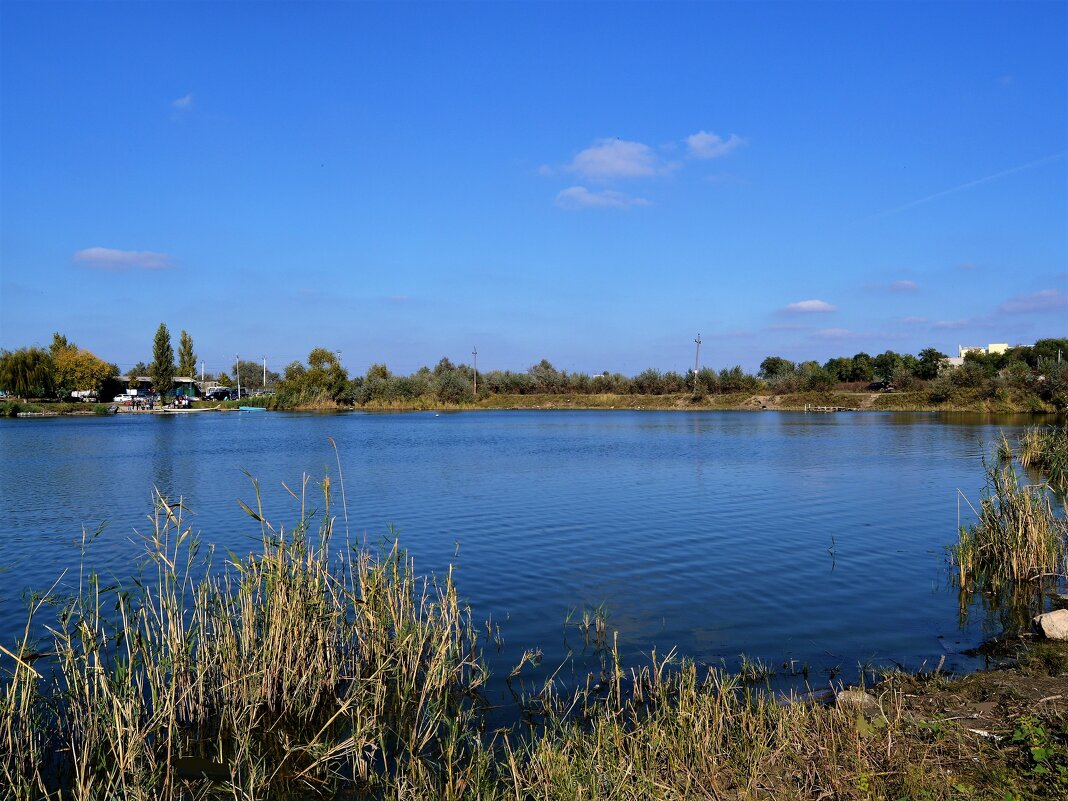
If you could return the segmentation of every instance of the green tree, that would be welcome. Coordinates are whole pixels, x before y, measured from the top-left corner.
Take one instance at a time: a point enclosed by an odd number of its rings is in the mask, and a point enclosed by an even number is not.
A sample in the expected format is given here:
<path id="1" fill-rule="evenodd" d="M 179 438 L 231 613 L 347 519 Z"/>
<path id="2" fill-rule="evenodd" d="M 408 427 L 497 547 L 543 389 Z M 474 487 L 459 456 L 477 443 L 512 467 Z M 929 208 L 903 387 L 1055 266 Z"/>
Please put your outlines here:
<path id="1" fill-rule="evenodd" d="M 17 396 L 25 398 L 51 397 L 54 393 L 54 368 L 49 352 L 41 348 L 24 348 L 14 351 L 0 351 L 0 389 Z"/>
<path id="2" fill-rule="evenodd" d="M 178 376 L 189 378 L 195 377 L 196 373 L 196 355 L 193 348 L 193 342 L 191 336 L 183 329 L 180 334 L 178 354 L 178 359 L 177 372 Z"/>
<path id="3" fill-rule="evenodd" d="M 832 376 L 836 382 L 843 382 L 852 380 L 853 360 L 847 357 L 839 357 L 829 359 L 822 369 Z"/>
<path id="4" fill-rule="evenodd" d="M 896 370 L 902 366 L 903 362 L 902 357 L 892 350 L 887 350 L 872 360 L 875 372 L 882 380 L 889 381 L 891 380 Z"/>
<path id="5" fill-rule="evenodd" d="M 153 346 L 153 361 L 149 369 L 149 374 L 154 390 L 162 395 L 169 391 L 173 388 L 175 374 L 174 353 L 168 328 L 165 324 L 161 323 L 155 335 Z"/>
<path id="6" fill-rule="evenodd" d="M 770 356 L 761 361 L 759 373 L 761 378 L 768 379 L 785 375 L 791 373 L 795 370 L 795 365 L 791 360 L 776 356 Z"/>
<path id="7" fill-rule="evenodd" d="M 259 362 L 240 360 L 238 364 L 237 377 L 239 377 L 242 389 L 263 388 L 265 384 L 263 363 Z M 266 386 L 272 386 L 279 382 L 281 377 L 276 371 L 266 370 Z"/>
<path id="8" fill-rule="evenodd" d="M 937 377 L 941 366 L 947 355 L 932 347 L 920 351 L 918 355 L 919 359 L 919 366 L 916 372 L 918 377 L 926 380 L 930 380 Z"/>
<path id="9" fill-rule="evenodd" d="M 566 380 L 566 376 L 561 374 L 547 359 L 542 359 L 538 364 L 529 368 L 528 373 L 531 377 L 536 391 L 542 393 L 553 393 L 561 390 Z"/>
<path id="10" fill-rule="evenodd" d="M 459 403 L 473 399 L 472 383 L 460 370 L 451 370 L 440 374 L 435 378 L 433 384 L 436 397 L 443 403 Z"/>
<path id="11" fill-rule="evenodd" d="M 849 380 L 856 382 L 872 382 L 875 372 L 872 357 L 868 354 L 864 352 L 856 353 L 852 358 L 853 365 Z"/>

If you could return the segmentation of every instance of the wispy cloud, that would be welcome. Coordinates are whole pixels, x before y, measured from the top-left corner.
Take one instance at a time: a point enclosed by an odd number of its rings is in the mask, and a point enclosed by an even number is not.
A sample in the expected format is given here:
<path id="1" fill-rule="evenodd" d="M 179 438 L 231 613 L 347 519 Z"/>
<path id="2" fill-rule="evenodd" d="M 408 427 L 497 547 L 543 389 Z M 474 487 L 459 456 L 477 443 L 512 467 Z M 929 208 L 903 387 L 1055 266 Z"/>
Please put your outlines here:
<path id="1" fill-rule="evenodd" d="M 810 299 L 789 304 L 782 310 L 788 313 L 827 313 L 836 311 L 837 307 L 825 301 L 817 299 Z"/>
<path id="2" fill-rule="evenodd" d="M 940 320 L 933 323 L 931 328 L 942 330 L 955 330 L 970 327 L 974 325 L 974 321 L 970 319 L 961 319 L 957 320 Z"/>
<path id="3" fill-rule="evenodd" d="M 1058 289 L 1047 289 L 1031 294 L 1018 296 L 1010 299 L 999 307 L 1000 312 L 1012 314 L 1057 311 L 1068 310 L 1068 294 Z"/>
<path id="4" fill-rule="evenodd" d="M 957 265 L 957 269 L 969 272 L 973 271 L 977 269 L 977 265 L 970 263 L 962 263 Z"/>
<path id="5" fill-rule="evenodd" d="M 1055 161 L 1063 159 L 1068 151 L 1062 151 L 1046 157 L 1020 165 L 934 193 L 918 199 L 873 215 L 867 219 L 874 219 L 889 216 L 941 198 L 967 190 L 983 184 L 1016 174 Z"/>
<path id="6" fill-rule="evenodd" d="M 675 166 L 661 158 L 650 146 L 639 142 L 607 138 L 597 140 L 589 147 L 579 152 L 568 165 L 563 168 L 565 172 L 573 173 L 590 180 L 603 181 L 624 178 L 652 177 L 670 172 Z"/>
<path id="7" fill-rule="evenodd" d="M 183 96 L 172 101 L 171 104 L 172 109 L 179 111 L 187 111 L 191 109 L 193 105 L 193 96 L 191 93 Z"/>
<path id="8" fill-rule="evenodd" d="M 703 160 L 712 159 L 726 155 L 744 143 L 743 139 L 735 134 L 731 134 L 728 138 L 724 139 L 718 135 L 702 130 L 689 136 L 685 140 L 690 157 Z"/>
<path id="9" fill-rule="evenodd" d="M 899 280 L 890 284 L 889 289 L 892 292 L 913 292 L 918 290 L 918 286 L 914 281 L 908 280 Z"/>
<path id="10" fill-rule="evenodd" d="M 907 325 L 921 325 L 929 322 L 929 318 L 921 316 L 910 316 L 901 319 L 900 323 Z"/>
<path id="11" fill-rule="evenodd" d="M 916 282 L 909 280 L 900 280 L 889 283 L 871 283 L 865 284 L 865 288 L 876 291 L 899 293 L 915 292 L 919 288 Z"/>
<path id="12" fill-rule="evenodd" d="M 621 192 L 611 190 L 591 191 L 583 186 L 574 186 L 563 190 L 556 195 L 555 202 L 557 206 L 568 209 L 587 208 L 622 208 L 634 206 L 649 206 L 649 201 L 644 198 L 630 196 Z"/>
<path id="13" fill-rule="evenodd" d="M 73 261 L 85 264 L 89 268 L 114 271 L 121 271 L 134 269 L 141 270 L 161 270 L 173 267 L 173 259 L 167 254 L 148 251 L 130 251 L 99 247 L 93 247 L 77 251 L 73 256 Z"/>
<path id="14" fill-rule="evenodd" d="M 812 336 L 819 339 L 837 341 L 851 339 L 857 335 L 845 328 L 829 328 L 815 331 Z"/>

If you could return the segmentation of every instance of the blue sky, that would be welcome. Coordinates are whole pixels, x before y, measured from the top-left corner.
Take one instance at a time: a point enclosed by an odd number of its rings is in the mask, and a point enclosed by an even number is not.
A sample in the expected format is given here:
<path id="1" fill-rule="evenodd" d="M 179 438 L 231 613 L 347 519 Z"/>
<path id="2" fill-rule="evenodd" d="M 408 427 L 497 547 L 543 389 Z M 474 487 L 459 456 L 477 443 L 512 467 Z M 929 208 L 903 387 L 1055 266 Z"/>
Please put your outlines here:
<path id="1" fill-rule="evenodd" d="M 1068 21 L 1065 3 L 251 3 L 5 3 L 0 8 L 0 348 L 48 343 L 56 330 L 123 368 L 150 357 L 155 328 L 188 329 L 209 372 L 228 368 L 236 354 L 279 368 L 319 345 L 338 351 L 354 374 L 378 360 L 403 373 L 446 356 L 464 362 L 477 344 L 480 368 L 524 369 L 544 357 L 568 371 L 687 369 L 700 331 L 703 365 L 754 369 L 767 354 L 797 359 L 999 342 L 1068 335 Z"/>

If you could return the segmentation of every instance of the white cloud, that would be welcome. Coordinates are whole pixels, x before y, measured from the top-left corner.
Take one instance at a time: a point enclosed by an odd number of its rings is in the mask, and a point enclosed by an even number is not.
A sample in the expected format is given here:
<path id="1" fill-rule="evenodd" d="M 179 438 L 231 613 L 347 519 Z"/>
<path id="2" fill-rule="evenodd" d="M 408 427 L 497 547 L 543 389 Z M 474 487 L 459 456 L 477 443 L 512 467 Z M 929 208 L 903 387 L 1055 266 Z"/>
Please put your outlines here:
<path id="1" fill-rule="evenodd" d="M 910 292 L 918 290 L 918 285 L 914 282 L 910 280 L 899 280 L 890 284 L 889 289 L 893 292 Z"/>
<path id="2" fill-rule="evenodd" d="M 193 96 L 191 93 L 176 99 L 171 102 L 171 107 L 176 110 L 181 111 L 187 111 L 191 109 L 193 104 Z"/>
<path id="3" fill-rule="evenodd" d="M 579 152 L 568 166 L 563 169 L 568 172 L 575 173 L 588 179 L 602 181 L 619 178 L 650 177 L 663 174 L 674 169 L 674 165 L 664 162 L 653 149 L 643 143 L 614 139 L 599 139 L 591 146 Z"/>
<path id="4" fill-rule="evenodd" d="M 789 304 L 785 307 L 784 311 L 792 313 L 824 313 L 833 312 L 837 310 L 835 306 L 822 300 L 812 299 Z"/>
<path id="5" fill-rule="evenodd" d="M 174 265 L 170 255 L 148 251 L 127 251 L 109 248 L 97 247 L 78 250 L 73 256 L 74 261 L 84 263 L 90 268 L 106 270 L 120 271 L 133 269 L 150 270 L 168 269 Z"/>
<path id="6" fill-rule="evenodd" d="M 742 138 L 732 133 L 726 140 L 715 134 L 702 130 L 687 137 L 686 142 L 689 154 L 693 158 L 705 160 L 719 157 L 727 154 L 745 142 Z"/>
<path id="7" fill-rule="evenodd" d="M 592 192 L 584 186 L 574 186 L 563 190 L 557 194 L 555 202 L 558 207 L 571 209 L 596 207 L 605 208 L 621 208 L 635 206 L 648 206 L 650 201 L 640 197 L 634 197 L 612 190 L 605 190 Z"/>
<path id="8" fill-rule="evenodd" d="M 999 307 L 999 311 L 1012 314 L 1019 313 L 1029 313 L 1064 310 L 1068 309 L 1068 295 L 1059 289 L 1046 289 L 1032 294 L 1019 296 L 1010 299 Z"/>
<path id="9" fill-rule="evenodd" d="M 959 320 L 944 320 L 936 321 L 932 327 L 936 329 L 947 330 L 952 330 L 961 329 L 973 326 L 974 322 L 969 319 L 961 319 Z"/>
<path id="10" fill-rule="evenodd" d="M 855 337 L 854 333 L 846 329 L 840 328 L 820 329 L 813 333 L 813 337 L 825 340 L 843 340 Z"/>
<path id="11" fill-rule="evenodd" d="M 924 324 L 929 322 L 929 318 L 921 316 L 912 316 L 901 319 L 901 324 L 914 325 Z"/>

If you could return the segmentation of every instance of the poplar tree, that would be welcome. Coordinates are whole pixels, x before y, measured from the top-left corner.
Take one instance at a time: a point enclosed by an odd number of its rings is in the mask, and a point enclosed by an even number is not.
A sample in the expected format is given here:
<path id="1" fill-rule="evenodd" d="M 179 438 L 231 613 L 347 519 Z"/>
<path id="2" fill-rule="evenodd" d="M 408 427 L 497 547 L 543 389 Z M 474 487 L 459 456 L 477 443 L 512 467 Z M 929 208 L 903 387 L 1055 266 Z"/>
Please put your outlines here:
<path id="1" fill-rule="evenodd" d="M 169 330 L 165 324 L 161 323 L 156 333 L 153 348 L 153 361 L 149 369 L 149 374 L 155 391 L 162 395 L 171 390 L 173 386 L 175 373 L 174 356 Z"/>
<path id="2" fill-rule="evenodd" d="M 177 374 L 182 377 L 195 377 L 196 371 L 196 356 L 193 349 L 193 342 L 190 335 L 183 329 L 180 335 L 178 354 L 178 361 Z"/>

